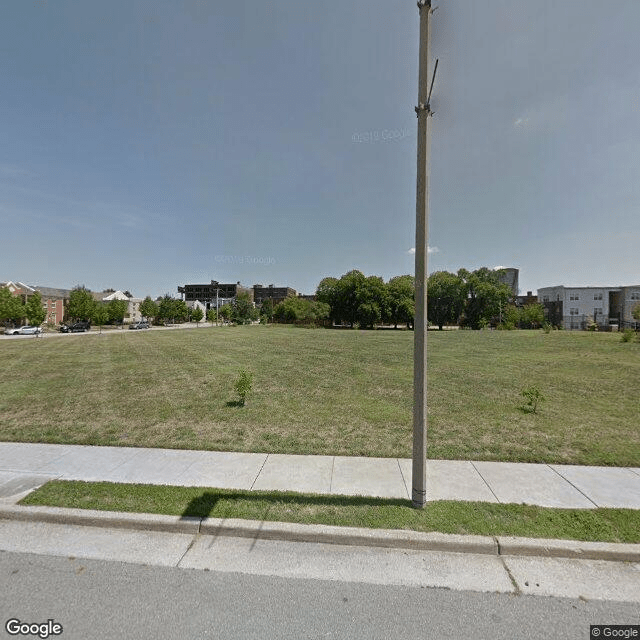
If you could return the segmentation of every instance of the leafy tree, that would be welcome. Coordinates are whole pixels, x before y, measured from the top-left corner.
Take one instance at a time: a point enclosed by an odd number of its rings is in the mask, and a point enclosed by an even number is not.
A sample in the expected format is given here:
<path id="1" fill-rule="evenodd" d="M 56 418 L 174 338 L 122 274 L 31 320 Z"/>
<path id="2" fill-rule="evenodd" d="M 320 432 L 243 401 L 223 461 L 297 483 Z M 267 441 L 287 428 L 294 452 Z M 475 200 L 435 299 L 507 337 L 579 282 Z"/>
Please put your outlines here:
<path id="1" fill-rule="evenodd" d="M 0 289 L 0 320 L 5 321 L 10 321 L 17 323 L 24 317 L 25 313 L 24 306 L 20 297 L 14 296 L 8 288 L 4 287 Z"/>
<path id="2" fill-rule="evenodd" d="M 149 321 L 156 318 L 158 314 L 158 306 L 148 295 L 140 305 L 139 309 L 141 316 L 145 318 Z"/>
<path id="3" fill-rule="evenodd" d="M 316 301 L 328 304 L 331 310 L 330 313 L 331 320 L 336 323 L 340 321 L 338 314 L 339 303 L 338 298 L 338 279 L 331 277 L 326 277 L 319 284 L 316 291 Z"/>
<path id="4" fill-rule="evenodd" d="M 296 297 L 288 297 L 277 305 L 274 310 L 274 318 L 278 321 L 283 323 L 300 324 L 318 324 L 330 316 L 330 309 L 329 305 L 323 302 L 311 301 Z"/>
<path id="5" fill-rule="evenodd" d="M 260 311 L 262 316 L 266 322 L 270 322 L 273 318 L 274 312 L 274 304 L 272 298 L 265 298 L 262 302 Z"/>
<path id="6" fill-rule="evenodd" d="M 444 325 L 457 324 L 465 306 L 466 298 L 466 289 L 462 278 L 458 275 L 443 271 L 431 273 L 427 282 L 427 320 L 442 330 Z"/>
<path id="7" fill-rule="evenodd" d="M 352 328 L 358 320 L 358 301 L 357 296 L 359 288 L 364 284 L 365 278 L 364 274 L 357 270 L 353 270 L 341 276 L 336 285 L 336 306 L 334 310 L 339 321 L 349 323 Z"/>
<path id="8" fill-rule="evenodd" d="M 232 316 L 233 321 L 239 324 L 247 324 L 254 320 L 258 319 L 259 313 L 251 301 L 249 294 L 243 291 L 242 293 L 238 294 L 232 304 L 233 311 Z"/>
<path id="9" fill-rule="evenodd" d="M 83 285 L 78 285 L 71 291 L 66 314 L 69 318 L 84 321 L 90 321 L 97 306 L 97 302 L 94 298 L 90 290 L 86 289 Z"/>
<path id="10" fill-rule="evenodd" d="M 390 305 L 388 291 L 382 278 L 375 276 L 369 276 L 358 282 L 356 293 L 356 310 L 355 317 L 360 326 L 373 328 L 377 324 L 381 323 L 383 319 L 387 319 L 389 316 Z"/>
<path id="11" fill-rule="evenodd" d="M 509 305 L 502 311 L 499 328 L 512 330 L 520 325 L 522 318 L 522 310 L 514 305 Z"/>
<path id="12" fill-rule="evenodd" d="M 199 322 L 203 319 L 204 315 L 204 314 L 201 308 L 198 307 L 192 310 L 191 317 L 192 321 L 195 321 L 198 326 Z"/>
<path id="13" fill-rule="evenodd" d="M 230 321 L 233 315 L 233 310 L 230 304 L 226 304 L 219 308 L 218 313 L 219 317 L 226 321 Z"/>
<path id="14" fill-rule="evenodd" d="M 184 301 L 174 298 L 168 294 L 165 294 L 158 303 L 157 319 L 161 321 L 184 322 L 187 318 L 189 314 L 189 310 Z"/>
<path id="15" fill-rule="evenodd" d="M 206 315 L 207 321 L 208 321 L 212 324 L 216 323 L 217 324 L 218 319 L 217 314 L 218 316 L 216 309 L 213 307 L 207 311 L 207 317 Z"/>
<path id="16" fill-rule="evenodd" d="M 39 291 L 36 291 L 28 300 L 24 308 L 24 313 L 27 318 L 30 325 L 35 326 L 40 326 L 44 321 L 46 317 L 46 311 L 43 307 L 41 295 Z"/>
<path id="17" fill-rule="evenodd" d="M 190 310 L 185 301 L 177 299 L 175 303 L 175 317 L 176 321 L 181 322 L 185 322 L 190 316 Z"/>
<path id="18" fill-rule="evenodd" d="M 93 314 L 92 320 L 100 329 L 100 334 L 103 325 L 109 321 L 109 312 L 107 306 L 104 304 L 98 304 Z"/>
<path id="19" fill-rule="evenodd" d="M 396 329 L 399 323 L 413 324 L 415 313 L 415 276 L 407 275 L 391 278 L 387 284 L 387 289 L 389 305 L 389 320 L 394 323 Z"/>
<path id="20" fill-rule="evenodd" d="M 520 326 L 523 328 L 528 328 L 533 329 L 541 327 L 544 323 L 545 319 L 543 305 L 539 303 L 532 303 L 522 307 L 520 310 Z"/>
<path id="21" fill-rule="evenodd" d="M 118 324 L 122 324 L 126 313 L 128 308 L 128 304 L 126 300 L 113 299 L 107 302 L 107 307 L 108 318 L 110 322 Z"/>
<path id="22" fill-rule="evenodd" d="M 177 314 L 177 308 L 176 306 L 177 300 L 175 299 L 167 293 L 159 300 L 158 305 L 157 319 L 164 322 L 175 321 Z"/>
<path id="23" fill-rule="evenodd" d="M 633 310 L 632 315 L 635 320 L 640 321 L 640 304 L 637 304 Z"/>
<path id="24" fill-rule="evenodd" d="M 473 329 L 478 329 L 488 325 L 492 320 L 500 315 L 501 309 L 505 309 L 512 295 L 512 291 L 509 286 L 499 281 L 500 272 L 484 267 L 470 273 L 464 269 L 460 269 L 457 275 L 463 282 L 466 299 L 464 314 L 464 324 Z"/>

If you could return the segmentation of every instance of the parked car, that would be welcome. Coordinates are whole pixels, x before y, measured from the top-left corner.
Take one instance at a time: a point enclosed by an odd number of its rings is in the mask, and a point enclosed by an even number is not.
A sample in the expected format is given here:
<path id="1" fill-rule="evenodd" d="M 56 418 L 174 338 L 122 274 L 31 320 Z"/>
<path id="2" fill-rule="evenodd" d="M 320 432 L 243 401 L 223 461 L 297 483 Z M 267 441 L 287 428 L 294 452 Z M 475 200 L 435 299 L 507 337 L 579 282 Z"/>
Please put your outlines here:
<path id="1" fill-rule="evenodd" d="M 91 327 L 90 322 L 81 321 L 74 323 L 68 325 L 64 324 L 60 326 L 60 331 L 64 333 L 75 332 L 82 332 L 89 331 Z"/>
<path id="2" fill-rule="evenodd" d="M 130 330 L 145 329 L 149 329 L 149 324 L 146 322 L 141 321 L 131 324 L 129 327 Z"/>
<path id="3" fill-rule="evenodd" d="M 40 327 L 38 326 L 33 326 L 25 325 L 20 328 L 20 334 L 23 335 L 30 335 L 43 333 Z"/>
<path id="4" fill-rule="evenodd" d="M 16 327 L 6 328 L 4 332 L 6 335 L 29 335 L 38 334 L 42 332 L 40 327 L 24 325 L 20 327 Z"/>

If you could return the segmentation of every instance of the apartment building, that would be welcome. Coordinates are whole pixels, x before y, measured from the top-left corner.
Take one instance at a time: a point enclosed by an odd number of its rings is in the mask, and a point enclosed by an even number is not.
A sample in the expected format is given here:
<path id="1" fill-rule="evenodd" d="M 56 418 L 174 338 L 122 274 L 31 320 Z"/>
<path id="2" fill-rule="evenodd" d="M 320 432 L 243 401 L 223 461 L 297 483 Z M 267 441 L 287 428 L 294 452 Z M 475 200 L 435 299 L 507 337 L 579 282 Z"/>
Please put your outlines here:
<path id="1" fill-rule="evenodd" d="M 632 316 L 635 305 L 640 303 L 640 285 L 620 287 L 566 287 L 561 285 L 552 287 L 546 287 L 538 289 L 538 301 L 543 304 L 548 321 L 553 325 L 562 326 L 566 329 L 580 330 L 585 328 L 590 318 L 602 329 L 607 330 L 611 328 L 623 328 L 634 326 L 635 322 Z"/>

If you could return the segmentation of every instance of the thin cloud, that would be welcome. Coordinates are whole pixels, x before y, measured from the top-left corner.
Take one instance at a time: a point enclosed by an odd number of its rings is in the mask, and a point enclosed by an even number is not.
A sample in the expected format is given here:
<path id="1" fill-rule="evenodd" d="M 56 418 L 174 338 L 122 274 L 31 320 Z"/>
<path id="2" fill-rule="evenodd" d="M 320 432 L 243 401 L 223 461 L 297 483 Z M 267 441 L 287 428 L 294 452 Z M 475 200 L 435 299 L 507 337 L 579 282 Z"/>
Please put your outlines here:
<path id="1" fill-rule="evenodd" d="M 439 253 L 440 251 L 438 247 L 434 247 L 428 246 L 428 253 L 431 254 L 435 253 Z M 414 248 L 410 248 L 407 252 L 408 255 L 415 255 L 416 249 L 415 251 L 415 246 Z"/>

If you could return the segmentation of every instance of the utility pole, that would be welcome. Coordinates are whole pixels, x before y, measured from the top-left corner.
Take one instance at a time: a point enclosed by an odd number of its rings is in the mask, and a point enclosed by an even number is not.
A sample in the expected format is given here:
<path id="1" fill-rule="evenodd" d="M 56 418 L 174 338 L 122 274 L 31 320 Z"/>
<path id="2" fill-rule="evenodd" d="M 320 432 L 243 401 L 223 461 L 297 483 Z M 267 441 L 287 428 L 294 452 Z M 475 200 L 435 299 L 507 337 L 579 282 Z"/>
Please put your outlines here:
<path id="1" fill-rule="evenodd" d="M 427 408 L 427 273 L 428 251 L 429 175 L 429 120 L 432 114 L 429 103 L 433 82 L 429 85 L 429 60 L 431 0 L 418 0 L 420 19 L 419 72 L 418 105 L 415 109 L 418 120 L 417 149 L 417 185 L 415 263 L 415 287 L 416 305 L 414 327 L 414 384 L 413 429 L 412 501 L 414 508 L 424 508 L 426 501 Z"/>

